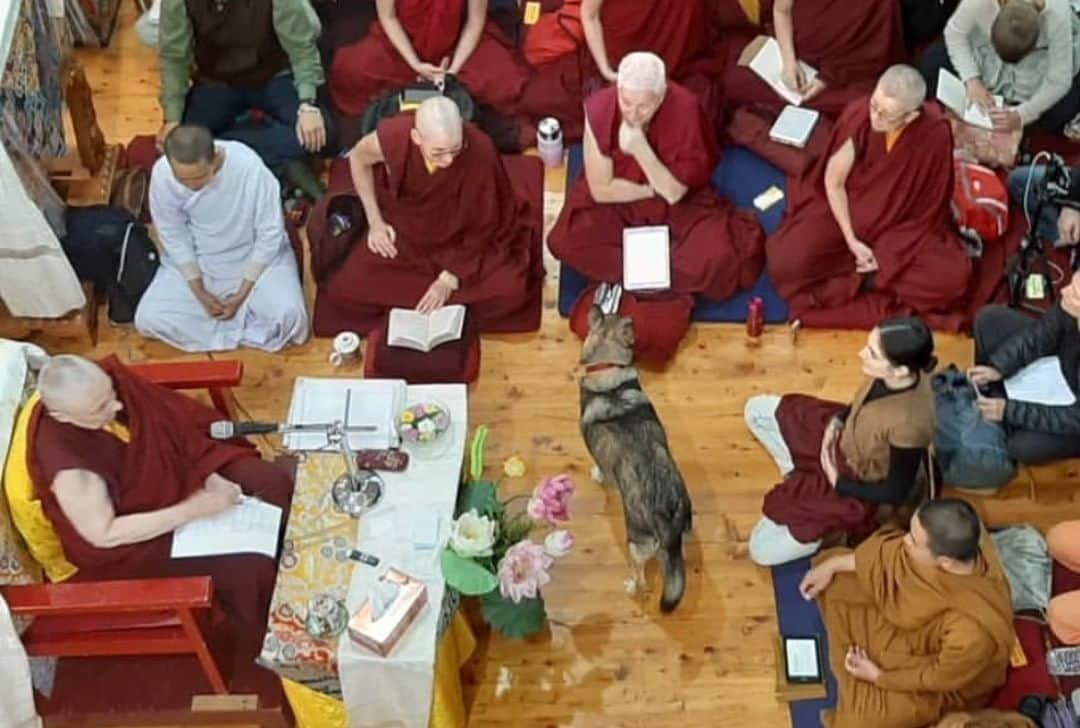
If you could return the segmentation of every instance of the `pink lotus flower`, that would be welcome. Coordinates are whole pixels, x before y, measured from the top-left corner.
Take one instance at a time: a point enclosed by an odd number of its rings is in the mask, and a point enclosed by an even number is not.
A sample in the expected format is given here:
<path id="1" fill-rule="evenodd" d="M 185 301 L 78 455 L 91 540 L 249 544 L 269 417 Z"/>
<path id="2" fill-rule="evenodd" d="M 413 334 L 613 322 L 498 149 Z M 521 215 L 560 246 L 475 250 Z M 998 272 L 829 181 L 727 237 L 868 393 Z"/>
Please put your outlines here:
<path id="1" fill-rule="evenodd" d="M 544 547 L 529 540 L 522 540 L 509 548 L 498 566 L 498 573 L 501 595 L 517 604 L 524 598 L 537 598 L 540 588 L 550 581 L 550 575 L 546 572 L 553 562 L 553 558 L 545 553 Z"/>
<path id="2" fill-rule="evenodd" d="M 573 534 L 565 530 L 554 530 L 545 538 L 544 545 L 544 549 L 547 554 L 555 558 L 560 558 L 568 554 L 574 543 L 574 538 Z"/>
<path id="3" fill-rule="evenodd" d="M 574 491 L 574 486 L 568 475 L 562 474 L 544 480 L 536 487 L 528 503 L 526 510 L 531 519 L 538 521 L 543 521 L 554 524 L 569 520 L 569 501 Z"/>

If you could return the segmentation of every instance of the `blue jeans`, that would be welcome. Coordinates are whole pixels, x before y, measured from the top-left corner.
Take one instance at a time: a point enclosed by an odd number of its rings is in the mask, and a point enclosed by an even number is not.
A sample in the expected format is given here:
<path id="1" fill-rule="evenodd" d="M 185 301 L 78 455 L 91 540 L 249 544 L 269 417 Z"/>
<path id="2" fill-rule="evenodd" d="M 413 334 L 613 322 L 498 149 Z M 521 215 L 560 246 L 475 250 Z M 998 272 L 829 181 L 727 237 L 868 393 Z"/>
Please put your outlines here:
<path id="1" fill-rule="evenodd" d="M 291 74 L 280 74 L 261 87 L 253 88 L 234 87 L 214 82 L 195 83 L 188 93 L 183 122 L 207 127 L 216 138 L 242 142 L 256 151 L 268 167 L 276 171 L 287 161 L 306 158 L 308 154 L 297 139 L 296 128 L 299 100 Z M 248 121 L 238 122 L 238 118 L 250 109 L 260 109 L 265 115 L 264 120 L 257 123 Z M 324 108 L 323 116 L 327 126 L 327 140 L 332 139 L 329 126 L 330 116 Z"/>
<path id="2" fill-rule="evenodd" d="M 1042 188 L 1047 168 L 1043 166 L 1026 166 L 1014 169 L 1008 176 L 1007 183 L 1010 195 L 1029 215 L 1034 214 L 1037 203 L 1039 193 Z M 1059 238 L 1057 222 L 1060 211 L 1059 207 L 1049 204 L 1044 204 L 1039 219 L 1035 225 L 1035 231 L 1038 237 L 1047 243 L 1054 244 Z"/>

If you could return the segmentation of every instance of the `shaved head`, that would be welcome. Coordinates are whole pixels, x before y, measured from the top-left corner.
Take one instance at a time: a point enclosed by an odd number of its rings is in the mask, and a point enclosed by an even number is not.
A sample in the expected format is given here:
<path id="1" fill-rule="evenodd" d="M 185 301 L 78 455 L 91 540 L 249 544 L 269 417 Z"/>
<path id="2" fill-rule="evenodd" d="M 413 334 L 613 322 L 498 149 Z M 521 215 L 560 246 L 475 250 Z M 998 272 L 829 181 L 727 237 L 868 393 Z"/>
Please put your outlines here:
<path id="1" fill-rule="evenodd" d="M 215 152 L 213 137 L 207 128 L 196 125 L 179 125 L 168 134 L 164 142 L 164 152 L 171 163 L 185 165 L 210 164 L 214 162 Z"/>
<path id="2" fill-rule="evenodd" d="M 905 110 L 912 111 L 920 107 L 926 99 L 927 89 L 925 81 L 919 71 L 909 65 L 899 64 L 890 67 L 882 74 L 877 83 L 877 89 L 886 96 L 898 102 Z"/>
<path id="3" fill-rule="evenodd" d="M 460 110 L 456 103 L 447 97 L 441 95 L 428 98 L 419 105 L 415 114 L 415 127 L 424 138 L 429 136 L 452 140 L 460 138 L 463 132 L 463 122 Z"/>
<path id="4" fill-rule="evenodd" d="M 107 373 L 91 360 L 76 355 L 58 355 L 50 358 L 41 369 L 38 377 L 37 388 L 46 409 L 55 419 L 89 429 L 97 429 L 111 421 L 120 407 L 110 378 Z"/>
<path id="5" fill-rule="evenodd" d="M 667 77 L 664 61 L 656 54 L 649 52 L 632 52 L 623 57 L 619 65 L 617 73 L 617 87 L 621 90 L 625 90 L 633 92 L 651 92 L 662 97 L 666 92 Z"/>

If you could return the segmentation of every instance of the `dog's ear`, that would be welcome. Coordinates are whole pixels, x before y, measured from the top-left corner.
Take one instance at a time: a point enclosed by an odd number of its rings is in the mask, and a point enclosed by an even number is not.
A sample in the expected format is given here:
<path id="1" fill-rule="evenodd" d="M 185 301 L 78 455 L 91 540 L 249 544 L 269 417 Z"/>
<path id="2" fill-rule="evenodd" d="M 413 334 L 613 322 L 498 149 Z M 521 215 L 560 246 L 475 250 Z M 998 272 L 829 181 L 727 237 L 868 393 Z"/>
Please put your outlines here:
<path id="1" fill-rule="evenodd" d="M 601 323 L 604 317 L 604 313 L 600 306 L 594 304 L 589 309 L 587 317 L 587 322 L 589 330 L 592 330 Z"/>
<path id="2" fill-rule="evenodd" d="M 618 322 L 617 335 L 619 342 L 628 349 L 632 349 L 635 344 L 635 335 L 633 322 L 631 317 L 620 317 Z"/>

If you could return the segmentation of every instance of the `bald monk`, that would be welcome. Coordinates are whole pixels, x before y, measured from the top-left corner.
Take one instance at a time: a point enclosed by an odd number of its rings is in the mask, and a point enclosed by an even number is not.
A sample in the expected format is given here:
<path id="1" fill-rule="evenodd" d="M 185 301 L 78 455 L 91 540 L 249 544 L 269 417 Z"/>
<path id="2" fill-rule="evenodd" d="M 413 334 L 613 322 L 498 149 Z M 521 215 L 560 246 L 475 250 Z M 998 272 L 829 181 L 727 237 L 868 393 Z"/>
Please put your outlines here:
<path id="1" fill-rule="evenodd" d="M 820 555 L 799 586 L 804 599 L 816 599 L 827 631 L 831 667 L 839 685 L 836 709 L 822 714 L 824 728 L 919 728 L 933 724 L 949 712 L 983 708 L 1004 681 L 1015 639 L 1010 589 L 995 548 L 971 506 L 955 498 L 925 502 L 911 520 L 910 531 L 881 530 L 854 550 L 834 549 Z"/>
<path id="2" fill-rule="evenodd" d="M 965 294 L 971 270 L 970 260 L 952 224 L 949 207 L 952 191 L 952 140 L 950 127 L 934 106 L 925 103 L 926 85 L 916 69 L 901 64 L 889 68 L 881 77 L 871 97 L 852 103 L 838 120 L 829 144 L 829 152 L 791 189 L 789 210 L 780 228 L 768 239 L 766 246 L 769 274 L 780 295 L 790 304 L 793 320 L 814 309 L 837 309 L 869 296 L 880 308 L 873 316 L 945 312 Z"/>
<path id="3" fill-rule="evenodd" d="M 329 275 L 320 293 L 358 321 L 358 331 L 375 324 L 390 307 L 414 308 L 426 314 L 446 304 L 466 304 L 479 331 L 499 331 L 503 319 L 529 305 L 542 282 L 543 271 L 539 248 L 527 204 L 518 199 L 491 140 L 470 123 L 463 122 L 457 104 L 441 95 L 424 101 L 414 115 L 406 114 L 382 120 L 376 130 L 362 139 L 349 154 L 350 171 L 369 226 L 364 244 L 353 247 L 343 264 Z"/>
<path id="4" fill-rule="evenodd" d="M 890 65 L 904 57 L 903 27 L 899 0 L 864 0 L 860 2 L 844 0 L 767 0 L 761 3 L 760 14 L 764 31 L 773 33 L 781 51 L 784 84 L 805 97 L 803 105 L 820 110 L 833 117 L 840 114 L 848 103 L 871 92 L 879 76 Z M 778 110 L 786 103 L 776 92 L 747 67 L 740 66 L 733 61 L 751 35 L 729 35 L 729 61 L 724 76 L 723 91 L 725 100 L 731 105 L 760 104 L 774 107 Z M 803 73 L 796 60 L 801 60 L 817 70 L 819 75 L 812 80 Z"/>
<path id="5" fill-rule="evenodd" d="M 252 495 L 283 508 L 282 527 L 287 516 L 293 486 L 291 477 L 283 470 L 261 460 L 252 445 L 242 441 L 219 442 L 209 438 L 206 427 L 221 415 L 189 398 L 143 380 L 112 356 L 99 364 L 75 355 L 53 356 L 41 370 L 38 385 L 41 402 L 32 413 L 28 428 L 28 465 L 36 493 L 70 563 L 77 568 L 74 581 L 196 576 L 212 576 L 216 600 L 235 629 L 237 664 L 253 660 L 261 645 L 277 569 L 276 559 L 247 554 L 171 559 L 172 531 L 194 520 L 218 514 L 238 503 L 243 494 Z"/>
<path id="6" fill-rule="evenodd" d="M 666 80 L 664 62 L 653 53 L 637 52 L 624 56 L 619 66 L 617 86 L 597 92 L 586 101 L 585 174 L 574 186 L 548 241 L 552 254 L 594 281 L 619 282 L 623 273 L 622 234 L 625 227 L 666 224 L 670 229 L 672 290 L 678 293 L 695 293 L 721 301 L 756 282 L 762 267 L 762 231 L 754 215 L 736 210 L 709 186 L 710 176 L 720 157 L 698 100 L 682 86 Z"/>
<path id="7" fill-rule="evenodd" d="M 476 101 L 507 112 L 520 93 L 528 77 L 526 69 L 511 54 L 509 46 L 494 24 L 487 21 L 488 0 L 375 0 L 378 20 L 371 25 L 368 35 L 355 43 L 341 48 L 336 53 L 329 73 L 329 88 L 333 101 L 342 112 L 351 116 L 361 115 L 370 101 L 389 91 L 404 87 L 417 80 L 438 81 L 448 74 L 457 77 Z"/>

